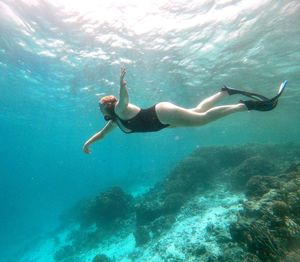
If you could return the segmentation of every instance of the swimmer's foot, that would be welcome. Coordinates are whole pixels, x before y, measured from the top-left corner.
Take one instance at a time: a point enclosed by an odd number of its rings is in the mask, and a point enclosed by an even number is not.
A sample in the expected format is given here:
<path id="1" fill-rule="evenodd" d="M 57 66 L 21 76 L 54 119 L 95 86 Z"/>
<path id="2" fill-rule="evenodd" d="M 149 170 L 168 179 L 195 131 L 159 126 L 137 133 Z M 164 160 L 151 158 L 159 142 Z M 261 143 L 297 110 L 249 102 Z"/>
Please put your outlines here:
<path id="1" fill-rule="evenodd" d="M 281 96 L 287 84 L 287 80 L 281 84 L 277 95 L 271 99 L 263 100 L 246 100 L 248 101 L 241 100 L 240 103 L 244 103 L 246 106 L 248 110 L 267 111 L 269 111 L 275 108 L 277 105 L 279 97 Z"/>
<path id="2" fill-rule="evenodd" d="M 233 95 L 238 94 L 246 96 L 256 100 L 260 100 L 265 101 L 269 99 L 259 94 L 254 93 L 241 90 L 231 88 L 225 85 L 221 89 L 221 91 L 226 92 L 230 95 Z"/>
<path id="3" fill-rule="evenodd" d="M 240 100 L 240 104 L 241 103 L 245 104 L 248 110 L 266 111 L 269 111 L 275 108 L 277 104 L 278 100 L 278 99 L 274 100 L 261 101 L 257 100 L 249 100 L 243 101 L 245 100 Z"/>

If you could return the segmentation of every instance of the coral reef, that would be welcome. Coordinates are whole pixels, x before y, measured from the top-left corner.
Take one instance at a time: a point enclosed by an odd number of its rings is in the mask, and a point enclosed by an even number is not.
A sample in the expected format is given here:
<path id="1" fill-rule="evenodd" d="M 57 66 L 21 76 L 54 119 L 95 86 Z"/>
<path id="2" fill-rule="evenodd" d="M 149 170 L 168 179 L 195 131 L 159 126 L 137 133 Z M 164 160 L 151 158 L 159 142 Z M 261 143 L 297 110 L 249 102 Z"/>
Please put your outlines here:
<path id="1" fill-rule="evenodd" d="M 165 190 L 166 194 L 181 193 L 185 195 L 189 195 L 194 194 L 196 190 L 200 187 L 204 188 L 211 182 L 214 177 L 213 174 L 215 173 L 214 166 L 204 158 L 201 156 L 191 156 L 179 163 L 167 178 L 163 185 Z"/>
<path id="2" fill-rule="evenodd" d="M 281 248 L 276 242 L 273 235 L 272 235 L 267 227 L 263 224 L 257 223 L 259 222 L 254 222 L 250 224 L 239 222 L 235 222 L 237 223 L 232 224 L 230 228 L 230 232 L 233 239 L 235 241 L 246 244 L 249 251 L 254 254 L 258 257 L 263 261 L 275 261 L 280 259 L 283 254 L 283 250 Z"/>
<path id="3" fill-rule="evenodd" d="M 107 256 L 103 254 L 98 254 L 100 255 L 96 255 L 93 259 L 92 262 L 109 262 L 111 261 Z"/>
<path id="4" fill-rule="evenodd" d="M 136 245 L 137 246 L 141 246 L 145 244 L 150 241 L 150 234 L 146 227 L 144 226 L 137 226 L 135 231 L 134 234 Z"/>
<path id="5" fill-rule="evenodd" d="M 65 245 L 58 249 L 54 256 L 56 261 L 63 261 L 67 258 L 76 261 L 76 254 L 84 252 L 95 248 L 106 238 L 112 234 L 118 233 L 119 229 L 127 227 L 126 223 L 133 214 L 133 200 L 132 196 L 126 193 L 119 187 L 113 187 L 101 193 L 96 197 L 91 199 L 80 201 L 72 210 L 68 212 L 67 219 L 73 222 L 75 221 L 81 226 L 70 231 L 66 238 L 67 243 L 73 243 Z M 94 261 L 107 261 L 102 259 L 98 258 Z M 74 215 L 73 220 L 68 218 L 73 215 Z"/>
<path id="6" fill-rule="evenodd" d="M 245 192 L 248 197 L 260 197 L 267 193 L 273 188 L 278 188 L 279 186 L 278 178 L 270 176 L 259 176 L 255 175 L 251 177 L 250 177 L 247 183 L 246 184 L 246 188 Z"/>
<path id="7" fill-rule="evenodd" d="M 100 195 L 93 199 L 85 201 L 85 203 L 80 205 L 79 216 L 79 221 L 82 226 L 89 226 L 95 223 L 99 226 L 105 224 L 105 226 L 114 222 L 118 219 L 124 219 L 129 215 L 132 210 L 132 197 L 124 192 L 120 187 L 114 187 L 100 194 Z"/>
<path id="8" fill-rule="evenodd" d="M 283 145 L 252 145 L 212 147 L 198 149 L 176 166 L 166 178 L 144 195 L 134 198 L 116 186 L 101 193 L 97 197 L 79 202 L 65 218 L 65 223 L 76 223 L 81 225 L 68 234 L 64 245 L 57 249 L 54 257 L 56 261 L 82 261 L 82 253 L 94 249 L 98 251 L 86 261 L 121 261 L 124 257 L 126 261 L 224 261 L 243 262 L 296 261 L 300 254 L 300 147 L 291 144 Z"/>
<path id="9" fill-rule="evenodd" d="M 300 196 L 299 191 L 300 169 L 290 168 L 287 171 L 279 174 L 273 178 L 265 180 L 255 176 L 250 179 L 247 186 L 252 186 L 257 183 L 258 189 L 253 190 L 251 194 L 247 194 L 251 196 L 244 204 L 244 209 L 238 222 L 231 224 L 231 235 L 234 241 L 245 244 L 247 248 L 247 251 L 258 257 L 262 261 L 280 261 L 292 251 L 300 254 L 300 249 L 299 204 Z M 262 181 L 260 185 L 255 181 Z"/>
<path id="10" fill-rule="evenodd" d="M 231 182 L 234 190 L 243 189 L 245 188 L 245 186 L 250 178 L 254 176 L 267 176 L 271 174 L 275 169 L 275 168 L 271 162 L 266 158 L 259 156 L 255 156 L 249 158 L 245 160 L 239 165 L 236 167 L 232 173 Z"/>
<path id="11" fill-rule="evenodd" d="M 273 214 L 279 217 L 280 218 L 284 218 L 284 217 L 289 215 L 289 206 L 283 201 L 274 201 L 273 205 L 272 203 L 272 208 Z"/>

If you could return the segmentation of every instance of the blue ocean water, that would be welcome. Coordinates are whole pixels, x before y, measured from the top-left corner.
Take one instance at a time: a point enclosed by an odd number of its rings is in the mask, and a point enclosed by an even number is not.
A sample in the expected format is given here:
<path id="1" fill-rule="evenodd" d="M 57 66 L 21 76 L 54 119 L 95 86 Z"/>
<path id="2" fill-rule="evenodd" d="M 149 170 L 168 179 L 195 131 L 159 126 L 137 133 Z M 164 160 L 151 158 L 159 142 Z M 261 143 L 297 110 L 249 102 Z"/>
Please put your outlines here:
<path id="1" fill-rule="evenodd" d="M 17 1 L 0 1 L 0 139 L 1 143 L 0 202 L 0 250 L 4 260 L 26 244 L 57 227 L 60 213 L 83 197 L 90 196 L 111 185 L 120 185 L 129 191 L 145 188 L 162 179 L 178 161 L 197 148 L 208 145 L 239 144 L 251 142 L 266 143 L 299 142 L 300 126 L 300 75 L 300 3 L 296 1 L 249 1 L 245 0 L 197 1 L 141 1 L 133 0 L 91 1 L 54 1 L 21 0 Z M 276 93 L 281 82 L 288 78 L 289 84 L 276 110 L 267 113 L 255 112 L 239 113 L 202 127 L 165 130 L 158 133 L 126 135 L 117 130 L 102 141 L 92 146 L 92 155 L 85 155 L 82 151 L 82 146 L 86 139 L 102 128 L 105 123 L 99 112 L 97 103 L 99 96 L 118 93 L 119 70 L 121 65 L 125 65 L 128 71 L 126 78 L 132 102 L 145 107 L 161 101 L 169 101 L 185 107 L 192 107 L 208 96 L 218 91 L 223 84 L 272 96 Z M 236 103 L 236 98 L 229 98 L 228 102 Z"/>

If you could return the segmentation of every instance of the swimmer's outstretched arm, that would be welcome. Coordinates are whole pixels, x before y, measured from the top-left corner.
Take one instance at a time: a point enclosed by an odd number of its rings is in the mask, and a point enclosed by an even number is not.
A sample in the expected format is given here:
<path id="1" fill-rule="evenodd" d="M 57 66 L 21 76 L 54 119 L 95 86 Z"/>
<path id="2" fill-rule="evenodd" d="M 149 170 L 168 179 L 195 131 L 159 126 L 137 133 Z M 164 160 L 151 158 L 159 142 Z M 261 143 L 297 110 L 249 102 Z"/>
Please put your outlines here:
<path id="1" fill-rule="evenodd" d="M 120 86 L 119 99 L 116 105 L 116 106 L 115 110 L 119 112 L 123 112 L 126 108 L 127 109 L 129 101 L 129 97 L 127 88 L 127 84 L 124 78 L 125 78 L 126 73 L 126 69 L 123 67 L 121 67 L 120 78 Z"/>
<path id="2" fill-rule="evenodd" d="M 104 128 L 95 134 L 90 138 L 86 141 L 83 147 L 83 152 L 87 154 L 91 153 L 89 146 L 93 143 L 101 139 L 102 139 L 116 127 L 115 123 L 111 120 L 104 126 Z"/>

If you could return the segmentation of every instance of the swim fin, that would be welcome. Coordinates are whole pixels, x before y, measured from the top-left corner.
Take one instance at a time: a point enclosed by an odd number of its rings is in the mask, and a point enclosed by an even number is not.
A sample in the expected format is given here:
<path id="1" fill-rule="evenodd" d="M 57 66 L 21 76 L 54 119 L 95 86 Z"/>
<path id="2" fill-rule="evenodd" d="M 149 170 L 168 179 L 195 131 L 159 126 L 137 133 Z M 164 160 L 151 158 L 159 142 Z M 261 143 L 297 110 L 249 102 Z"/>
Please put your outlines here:
<path id="1" fill-rule="evenodd" d="M 246 106 L 248 110 L 266 111 L 269 111 L 275 108 L 277 104 L 278 100 L 273 100 L 275 101 L 270 100 L 266 101 L 256 100 L 249 100 L 243 101 L 245 100 L 240 100 L 240 103 L 244 103 Z"/>
<path id="2" fill-rule="evenodd" d="M 282 94 L 288 82 L 288 80 L 286 80 L 282 83 L 281 84 L 278 91 L 277 95 L 270 100 L 278 100 L 278 99 Z"/>
<path id="3" fill-rule="evenodd" d="M 262 95 L 255 93 L 245 91 L 231 88 L 225 85 L 223 86 L 225 87 L 221 88 L 221 91 L 227 91 L 227 92 L 229 95 L 240 94 L 251 98 L 256 100 L 260 100 L 264 101 L 269 100 L 269 99 Z"/>
<path id="4" fill-rule="evenodd" d="M 277 94 L 276 96 L 270 99 L 264 100 L 246 100 L 248 101 L 241 100 L 240 102 L 245 104 L 248 110 L 267 111 L 269 111 L 275 108 L 278 102 L 279 97 L 281 96 L 286 86 L 288 81 L 286 80 L 281 84 Z"/>

